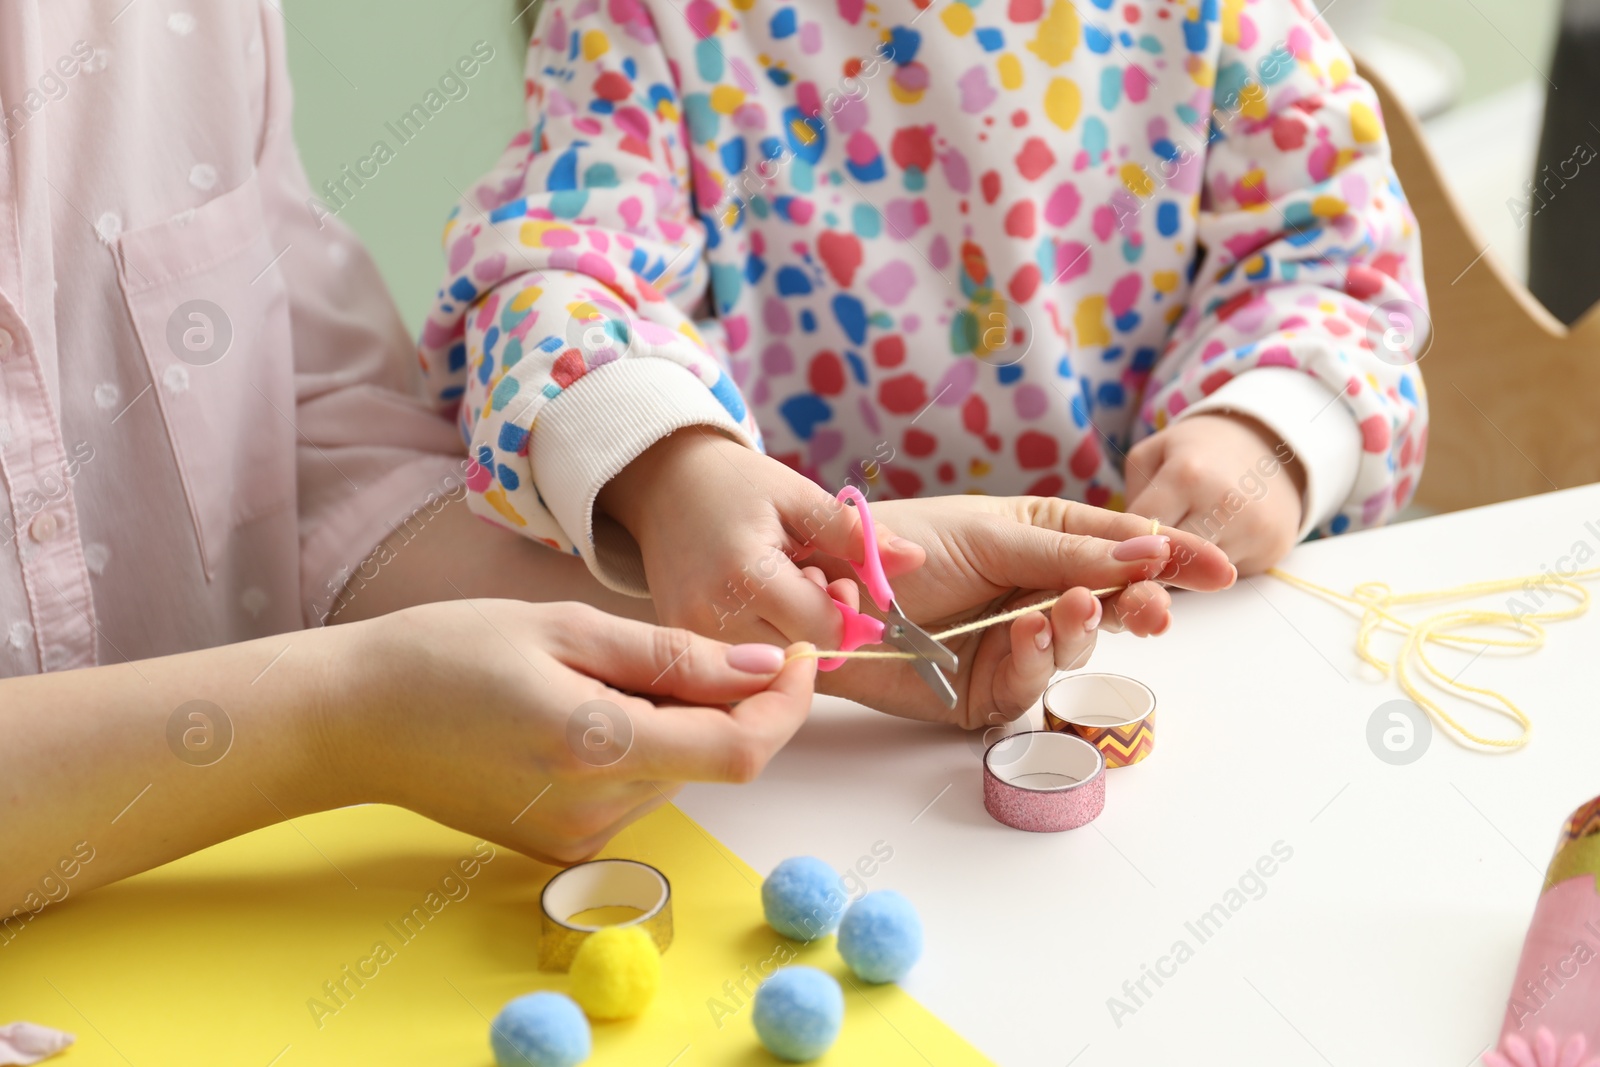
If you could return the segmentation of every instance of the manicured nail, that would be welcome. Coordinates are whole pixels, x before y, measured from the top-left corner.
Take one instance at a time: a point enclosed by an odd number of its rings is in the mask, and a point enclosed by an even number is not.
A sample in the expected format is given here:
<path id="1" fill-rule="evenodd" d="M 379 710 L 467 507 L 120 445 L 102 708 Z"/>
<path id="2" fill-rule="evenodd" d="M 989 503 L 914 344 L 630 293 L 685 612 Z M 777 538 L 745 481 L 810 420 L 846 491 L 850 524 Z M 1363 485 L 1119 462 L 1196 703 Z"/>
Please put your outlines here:
<path id="1" fill-rule="evenodd" d="M 1171 538 L 1166 535 L 1151 535 L 1147 534 L 1128 539 L 1118 544 L 1111 552 L 1112 559 L 1125 562 L 1148 559 L 1159 559 L 1165 555 Z"/>
<path id="2" fill-rule="evenodd" d="M 1103 603 L 1097 598 L 1093 598 L 1094 607 L 1091 616 L 1086 622 L 1084 626 L 1086 632 L 1094 632 L 1103 618 Z"/>
<path id="3" fill-rule="evenodd" d="M 904 552 L 912 549 L 916 547 L 914 543 L 903 537 L 895 536 L 888 543 L 888 547 L 892 550 Z"/>
<path id="4" fill-rule="evenodd" d="M 1048 625 L 1038 633 L 1034 639 L 1035 646 L 1041 652 L 1046 650 L 1050 647 L 1052 639 L 1052 627 Z"/>
<path id="5" fill-rule="evenodd" d="M 784 651 L 773 645 L 754 643 L 730 646 L 726 654 L 726 661 L 729 666 L 740 671 L 756 674 L 774 674 L 782 669 L 784 662 Z"/>

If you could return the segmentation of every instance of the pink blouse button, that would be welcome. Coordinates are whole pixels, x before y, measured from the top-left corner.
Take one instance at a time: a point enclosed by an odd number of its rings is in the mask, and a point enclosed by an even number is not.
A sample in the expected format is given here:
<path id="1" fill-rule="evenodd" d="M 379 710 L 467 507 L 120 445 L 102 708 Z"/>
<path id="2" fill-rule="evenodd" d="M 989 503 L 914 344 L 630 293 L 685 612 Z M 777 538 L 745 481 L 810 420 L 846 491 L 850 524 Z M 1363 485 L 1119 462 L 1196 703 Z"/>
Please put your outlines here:
<path id="1" fill-rule="evenodd" d="M 59 529 L 59 524 L 54 514 L 46 512 L 35 517 L 29 527 L 30 536 L 37 542 L 41 544 L 51 541 L 56 535 Z"/>

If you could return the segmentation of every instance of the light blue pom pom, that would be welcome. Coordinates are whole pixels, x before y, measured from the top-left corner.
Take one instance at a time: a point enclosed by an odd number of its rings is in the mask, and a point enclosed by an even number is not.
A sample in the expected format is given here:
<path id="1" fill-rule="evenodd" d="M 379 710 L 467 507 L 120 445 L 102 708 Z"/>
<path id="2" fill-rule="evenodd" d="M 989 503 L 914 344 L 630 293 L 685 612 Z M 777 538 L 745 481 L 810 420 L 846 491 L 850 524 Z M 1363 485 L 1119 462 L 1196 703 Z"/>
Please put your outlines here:
<path id="1" fill-rule="evenodd" d="M 867 894 L 849 908 L 839 928 L 838 949 L 842 957 L 856 975 L 868 982 L 879 983 L 897 981 L 906 975 L 921 955 L 923 944 L 922 926 L 914 907 L 900 894 L 892 890 L 879 890 Z"/>
<path id="2" fill-rule="evenodd" d="M 836 980 L 818 969 L 804 965 L 781 968 L 757 989 L 753 1014 L 753 1024 L 762 1043 L 773 1055 L 788 1062 L 807 1062 L 818 1058 L 834 1044 L 842 1024 L 844 1003 L 841 987 Z"/>
<path id="3" fill-rule="evenodd" d="M 591 1031 L 583 1012 L 573 1000 L 563 994 L 541 991 L 517 997 L 504 1006 L 491 1025 L 490 1042 L 498 1067 L 574 1067 L 587 1059 L 591 1051 Z"/>
<path id="4" fill-rule="evenodd" d="M 786 937 L 809 942 L 830 934 L 838 927 L 846 900 L 837 873 L 819 858 L 801 856 L 783 860 L 763 883 L 761 892 L 765 918 L 775 930 Z"/>

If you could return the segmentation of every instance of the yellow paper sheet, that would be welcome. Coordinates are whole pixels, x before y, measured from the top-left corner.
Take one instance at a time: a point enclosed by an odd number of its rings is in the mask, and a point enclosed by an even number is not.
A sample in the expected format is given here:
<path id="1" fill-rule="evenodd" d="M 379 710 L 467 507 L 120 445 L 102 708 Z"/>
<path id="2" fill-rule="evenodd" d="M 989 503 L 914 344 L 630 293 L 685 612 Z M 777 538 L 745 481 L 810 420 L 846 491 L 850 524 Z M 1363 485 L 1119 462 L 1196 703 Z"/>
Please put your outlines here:
<path id="1" fill-rule="evenodd" d="M 50 906 L 0 950 L 0 1023 L 23 1019 L 74 1032 L 79 1043 L 51 1065 L 139 1067 L 293 1067 L 407 1064 L 492 1067 L 487 1024 L 507 999 L 537 989 L 566 990 L 567 978 L 537 971 L 538 894 L 553 869 L 398 809 L 373 805 L 320 814 L 252 833 L 125 882 Z M 846 992 L 845 1029 L 821 1064 L 969 1065 L 989 1062 L 900 988 L 860 984 L 838 958 L 832 938 L 805 947 L 779 937 L 761 918 L 759 875 L 670 805 L 625 831 L 604 854 L 646 861 L 662 870 L 672 882 L 676 940 L 664 957 L 663 991 L 640 1020 L 596 1024 L 593 1064 L 656 1067 L 777 1064 L 754 1037 L 747 994 L 764 963 L 792 959 L 833 973 Z M 461 860 L 479 861 L 474 878 L 462 878 Z"/>

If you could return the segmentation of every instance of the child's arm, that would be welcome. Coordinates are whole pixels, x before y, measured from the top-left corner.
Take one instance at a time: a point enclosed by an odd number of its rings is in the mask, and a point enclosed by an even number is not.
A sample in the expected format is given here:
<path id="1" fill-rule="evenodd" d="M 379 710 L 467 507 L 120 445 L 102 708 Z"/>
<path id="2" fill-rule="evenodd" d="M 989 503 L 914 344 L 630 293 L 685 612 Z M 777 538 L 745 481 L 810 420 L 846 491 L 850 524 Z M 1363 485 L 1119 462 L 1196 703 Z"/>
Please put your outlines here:
<path id="1" fill-rule="evenodd" d="M 1373 90 L 1356 76 L 1347 52 L 1303 0 L 1272 0 L 1223 19 L 1209 151 L 1204 151 L 1198 234 L 1204 251 L 1191 300 L 1149 387 L 1140 426 L 1149 436 L 1128 454 L 1129 508 L 1214 537 L 1246 571 L 1264 569 L 1313 529 L 1330 534 L 1387 520 L 1409 499 L 1421 466 L 1426 417 L 1421 377 L 1407 352 L 1389 346 L 1405 333 L 1406 310 L 1423 305 L 1416 226 L 1394 176 Z M 1201 160 L 1178 157 L 1174 182 L 1186 180 Z M 1412 351 L 1423 352 L 1428 326 L 1423 320 L 1409 340 Z M 1196 149 L 1203 139 L 1184 130 Z"/>
<path id="2" fill-rule="evenodd" d="M 611 478 L 657 441 L 687 426 L 756 450 L 760 435 L 734 382 L 695 327 L 704 300 L 729 301 L 740 278 L 711 276 L 704 258 L 705 234 L 689 191 L 696 185 L 704 203 L 717 178 L 691 168 L 683 101 L 645 5 L 635 4 L 622 24 L 606 14 L 619 6 L 553 0 L 542 7 L 527 59 L 528 129 L 512 141 L 499 164 L 456 208 L 444 235 L 450 270 L 423 332 L 421 351 L 428 386 L 441 406 L 460 409 L 461 430 L 478 465 L 469 475 L 470 505 L 479 514 L 556 548 L 580 554 L 606 586 L 641 597 L 647 584 L 632 537 L 595 511 L 596 496 Z M 715 101 L 705 121 L 729 121 Z"/>
<path id="3" fill-rule="evenodd" d="M 761 453 L 758 431 L 737 387 L 697 328 L 734 331 L 706 311 L 706 300 L 726 307 L 742 283 L 738 275 L 711 274 L 704 259 L 705 230 L 695 211 L 731 211 L 717 175 L 691 159 L 686 144 L 697 124 L 733 121 L 737 90 L 683 101 L 645 5 L 633 5 L 625 23 L 611 17 L 618 8 L 556 0 L 543 7 L 527 62 L 530 131 L 514 140 L 496 169 L 467 196 L 446 230 L 450 272 L 422 337 L 422 361 L 436 401 L 456 406 L 475 466 L 468 473 L 469 502 L 474 512 L 548 545 L 580 555 L 604 585 L 637 596 L 652 595 L 663 622 L 748 639 L 838 641 L 841 617 L 826 593 L 804 578 L 794 560 L 818 551 L 859 556 L 859 524 L 820 487 Z M 722 600 L 731 590 L 754 602 L 729 629 Z M 903 569 L 905 552 L 886 546 L 893 534 L 880 527 L 890 570 Z M 645 507 L 646 491 L 666 487 L 666 500 Z"/>

